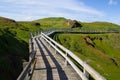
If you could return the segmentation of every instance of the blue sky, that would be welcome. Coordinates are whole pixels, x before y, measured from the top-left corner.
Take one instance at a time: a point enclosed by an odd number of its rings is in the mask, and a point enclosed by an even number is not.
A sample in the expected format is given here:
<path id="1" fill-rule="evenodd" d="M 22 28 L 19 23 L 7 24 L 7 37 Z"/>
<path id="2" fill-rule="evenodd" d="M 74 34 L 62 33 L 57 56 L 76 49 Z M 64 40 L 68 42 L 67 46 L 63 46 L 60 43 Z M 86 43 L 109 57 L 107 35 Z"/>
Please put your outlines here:
<path id="1" fill-rule="evenodd" d="M 38 19 L 48 17 L 64 17 L 68 19 L 73 19 L 85 22 L 102 21 L 112 22 L 113 23 L 120 24 L 120 0 L 0 0 L 0 16 L 6 17 L 14 19 L 18 21 L 24 21 L 29 20 L 29 21 Z"/>

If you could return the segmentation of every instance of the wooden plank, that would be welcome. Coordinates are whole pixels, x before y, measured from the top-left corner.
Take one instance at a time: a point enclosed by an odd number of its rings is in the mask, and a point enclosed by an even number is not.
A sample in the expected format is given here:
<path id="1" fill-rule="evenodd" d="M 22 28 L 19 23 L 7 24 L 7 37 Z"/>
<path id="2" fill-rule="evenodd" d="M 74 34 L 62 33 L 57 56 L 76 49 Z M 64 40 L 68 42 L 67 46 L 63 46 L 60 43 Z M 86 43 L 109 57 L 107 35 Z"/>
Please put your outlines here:
<path id="1" fill-rule="evenodd" d="M 66 49 L 66 48 L 59 44 L 55 41 L 43 33 L 41 33 L 42 37 L 49 43 L 50 43 L 50 45 L 54 46 L 53 45 L 52 43 L 53 43 L 58 47 L 69 54 L 69 55 L 81 65 L 93 78 L 99 80 L 107 80 L 97 72 L 91 67 L 87 64 L 84 62 L 70 51 L 71 50 Z M 77 67 L 74 66 L 71 61 L 67 58 L 68 61 L 72 66 L 79 74 L 80 72 L 79 73 L 77 68 Z M 56 51 L 60 52 L 60 54 L 63 55 L 64 59 L 65 57 L 63 54 L 64 53 L 61 53 L 60 50 L 56 49 L 56 47 L 55 50 L 58 50 Z M 80 74 L 80 76 L 84 76 L 82 75 Z"/>
<path id="2" fill-rule="evenodd" d="M 55 54 L 53 49 L 48 46 L 48 44 L 43 41 L 40 41 L 42 40 L 37 38 L 36 40 L 39 46 L 35 47 L 38 48 L 42 47 L 41 48 L 41 49 L 37 51 L 36 55 L 39 55 L 40 53 L 40 56 L 37 56 L 37 60 L 35 69 L 31 80 L 81 80 L 81 79 L 78 75 L 70 65 L 66 67 L 64 65 L 64 58 L 57 54 Z M 43 63 L 45 67 L 42 67 L 42 65 Z"/>

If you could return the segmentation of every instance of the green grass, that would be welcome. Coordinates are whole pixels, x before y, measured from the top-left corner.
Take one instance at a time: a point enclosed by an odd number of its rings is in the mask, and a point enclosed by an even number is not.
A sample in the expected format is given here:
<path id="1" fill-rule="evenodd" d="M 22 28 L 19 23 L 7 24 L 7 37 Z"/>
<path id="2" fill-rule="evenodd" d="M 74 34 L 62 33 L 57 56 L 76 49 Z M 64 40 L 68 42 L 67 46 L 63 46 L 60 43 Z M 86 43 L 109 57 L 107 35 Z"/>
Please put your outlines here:
<path id="1" fill-rule="evenodd" d="M 34 31 L 39 27 L 37 27 L 32 23 L 35 23 L 36 22 L 41 24 L 40 28 L 43 30 L 43 29 L 56 28 L 71 28 L 71 27 L 67 25 L 67 21 L 69 21 L 69 20 L 62 17 L 49 17 L 51 18 L 46 18 L 33 21 L 29 22 L 18 22 L 22 25 L 23 25 L 31 30 L 35 30 Z M 120 25 L 114 24 L 115 23 L 103 22 L 95 22 L 89 23 L 77 21 L 83 26 L 80 28 L 75 28 L 78 30 L 89 30 L 87 31 L 92 30 L 104 31 L 108 30 L 106 31 L 112 31 L 110 30 L 115 31 L 116 31 L 120 30 Z"/>
<path id="2" fill-rule="evenodd" d="M 56 18 L 58 17 L 50 17 L 52 18 L 47 18 L 36 20 L 34 21 L 41 23 L 41 27 L 44 29 L 53 28 L 69 28 L 66 24 L 67 19 L 60 17 Z"/>
<path id="3" fill-rule="evenodd" d="M 83 60 L 89 62 L 90 65 L 106 78 L 108 79 L 106 80 L 119 80 L 120 70 L 120 42 L 119 44 L 120 40 L 120 34 L 56 34 L 54 37 L 54 39 L 64 46 L 69 49 L 73 52 L 79 57 Z"/>
<path id="4" fill-rule="evenodd" d="M 120 32 L 120 25 L 115 24 L 107 22 L 93 22 L 91 23 L 81 22 L 81 25 L 84 26 L 80 29 L 85 30 L 96 30 L 100 31 L 98 30 L 103 31 L 107 31 L 105 30 L 110 31 L 118 31 L 119 30 Z"/>

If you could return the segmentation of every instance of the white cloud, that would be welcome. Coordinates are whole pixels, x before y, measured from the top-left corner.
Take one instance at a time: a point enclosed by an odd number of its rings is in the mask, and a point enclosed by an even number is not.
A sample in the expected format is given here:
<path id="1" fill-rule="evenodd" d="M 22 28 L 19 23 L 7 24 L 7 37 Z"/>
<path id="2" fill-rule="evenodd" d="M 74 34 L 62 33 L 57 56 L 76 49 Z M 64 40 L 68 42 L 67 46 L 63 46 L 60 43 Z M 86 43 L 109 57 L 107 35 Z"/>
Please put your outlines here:
<path id="1" fill-rule="evenodd" d="M 38 18 L 45 17 L 55 17 L 53 16 L 58 17 L 56 16 L 71 18 L 77 19 L 80 18 L 84 18 L 86 16 L 104 16 L 104 13 L 102 11 L 96 10 L 96 9 L 86 5 L 82 2 L 81 1 L 77 2 L 74 0 L 5 0 L 1 2 L 3 2 L 8 3 L 10 7 L 6 8 L 8 6 L 4 6 L 4 9 L 12 8 L 13 9 L 8 9 L 12 11 L 7 11 L 7 13 L 9 12 L 13 12 L 8 14 L 13 14 L 11 15 L 15 14 L 16 15 L 13 15 L 17 17 L 13 17 L 13 19 L 20 20 L 30 20 L 30 19 L 32 20 L 38 17 Z M 24 16 L 19 18 L 16 16 L 19 16 L 17 15 Z M 14 12 L 17 11 L 17 13 Z"/>
<path id="2" fill-rule="evenodd" d="M 2 16 L 14 19 L 20 21 L 27 20 L 31 21 L 29 20 L 34 20 L 46 17 L 63 17 L 71 19 L 74 19 L 82 21 L 90 21 L 90 22 L 92 21 L 105 20 L 109 21 L 120 24 L 119 20 L 118 19 L 120 18 L 116 18 L 112 20 L 109 20 L 109 16 L 108 15 L 108 20 L 106 18 L 107 15 L 102 11 L 100 11 L 93 7 L 89 6 L 88 6 L 83 2 L 80 1 L 82 0 L 0 0 L 0 16 Z M 114 5 L 118 4 L 117 1 L 118 0 L 109 0 L 108 4 L 110 5 Z"/>
<path id="3" fill-rule="evenodd" d="M 109 0 L 108 4 L 111 5 L 116 5 L 117 3 L 117 1 L 115 0 Z"/>

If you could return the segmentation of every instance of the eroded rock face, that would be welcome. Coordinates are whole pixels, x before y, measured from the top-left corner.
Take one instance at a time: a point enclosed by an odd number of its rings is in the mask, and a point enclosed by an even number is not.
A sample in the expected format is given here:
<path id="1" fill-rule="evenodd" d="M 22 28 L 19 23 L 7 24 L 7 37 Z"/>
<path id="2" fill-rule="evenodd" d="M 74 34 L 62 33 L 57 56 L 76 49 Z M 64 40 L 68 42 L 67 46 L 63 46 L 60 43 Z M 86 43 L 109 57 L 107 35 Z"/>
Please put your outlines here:
<path id="1" fill-rule="evenodd" d="M 35 23 L 36 26 L 41 26 L 41 24 L 39 23 Z"/>
<path id="2" fill-rule="evenodd" d="M 36 22 L 33 22 L 33 25 L 37 26 L 41 26 L 41 24 Z"/>
<path id="3" fill-rule="evenodd" d="M 67 26 L 70 26 L 72 28 L 82 27 L 82 26 L 78 21 L 74 20 L 68 20 L 67 22 Z"/>

